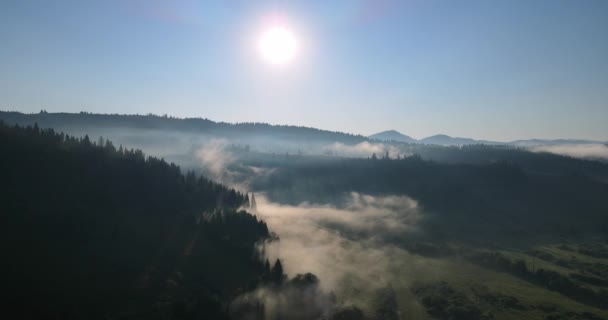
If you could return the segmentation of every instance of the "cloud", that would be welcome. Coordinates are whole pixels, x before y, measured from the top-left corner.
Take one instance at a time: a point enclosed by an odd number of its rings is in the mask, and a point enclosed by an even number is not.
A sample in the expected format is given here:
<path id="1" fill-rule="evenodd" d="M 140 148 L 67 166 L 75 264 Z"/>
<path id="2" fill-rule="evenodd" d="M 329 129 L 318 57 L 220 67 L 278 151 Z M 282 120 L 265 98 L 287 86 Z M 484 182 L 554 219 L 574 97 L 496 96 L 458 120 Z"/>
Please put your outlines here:
<path id="1" fill-rule="evenodd" d="M 537 146 L 529 148 L 534 152 L 546 152 L 578 158 L 608 160 L 608 146 L 601 144 L 568 144 L 564 145 L 557 145 Z"/>

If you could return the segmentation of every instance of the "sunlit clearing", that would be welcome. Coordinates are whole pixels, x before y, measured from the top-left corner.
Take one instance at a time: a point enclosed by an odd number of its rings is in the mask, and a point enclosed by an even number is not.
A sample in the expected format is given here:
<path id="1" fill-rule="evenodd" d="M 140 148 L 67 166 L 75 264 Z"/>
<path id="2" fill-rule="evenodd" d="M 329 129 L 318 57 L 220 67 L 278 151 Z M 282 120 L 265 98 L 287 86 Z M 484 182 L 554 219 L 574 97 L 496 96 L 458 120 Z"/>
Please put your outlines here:
<path id="1" fill-rule="evenodd" d="M 297 49 L 297 41 L 293 33 L 287 28 L 280 26 L 276 26 L 265 30 L 259 38 L 258 48 L 261 55 L 266 62 L 277 65 L 282 65 L 292 62 L 295 56 Z"/>

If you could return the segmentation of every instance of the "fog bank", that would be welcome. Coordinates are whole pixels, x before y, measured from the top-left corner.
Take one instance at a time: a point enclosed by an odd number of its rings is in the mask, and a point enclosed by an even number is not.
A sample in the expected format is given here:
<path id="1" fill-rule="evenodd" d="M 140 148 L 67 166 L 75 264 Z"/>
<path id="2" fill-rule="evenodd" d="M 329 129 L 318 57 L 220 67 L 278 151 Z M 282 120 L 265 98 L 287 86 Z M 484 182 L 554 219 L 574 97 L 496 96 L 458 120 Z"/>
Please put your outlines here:
<path id="1" fill-rule="evenodd" d="M 263 255 L 271 261 L 280 258 L 289 278 L 309 272 L 319 277 L 318 286 L 311 289 L 319 299 L 312 299 L 311 309 L 328 314 L 337 309 L 355 306 L 368 314 L 376 312 L 378 305 L 386 305 L 386 299 L 395 299 L 395 295 L 401 295 L 399 302 L 416 303 L 409 295 L 408 287 L 420 275 L 435 278 L 441 270 L 430 268 L 424 258 L 412 255 L 389 242 L 391 238 L 418 234 L 422 232 L 418 226 L 424 215 L 416 200 L 406 196 L 387 196 L 381 197 L 352 193 L 345 207 L 304 203 L 297 206 L 283 205 L 271 202 L 262 195 L 257 195 L 257 215 L 267 222 L 269 228 L 279 236 L 280 240 L 271 241 L 260 247 Z M 256 297 L 261 301 L 274 305 L 290 306 L 288 297 L 300 297 L 301 293 L 279 291 L 268 288 L 262 288 L 239 298 L 250 301 Z M 273 319 L 274 314 L 265 309 L 267 319 Z M 398 308 L 410 308 L 399 304 Z"/>
<path id="2" fill-rule="evenodd" d="M 569 144 L 567 145 L 552 145 L 532 147 L 529 149 L 535 152 L 546 152 L 578 158 L 589 159 L 608 160 L 608 146 L 601 144 Z"/>

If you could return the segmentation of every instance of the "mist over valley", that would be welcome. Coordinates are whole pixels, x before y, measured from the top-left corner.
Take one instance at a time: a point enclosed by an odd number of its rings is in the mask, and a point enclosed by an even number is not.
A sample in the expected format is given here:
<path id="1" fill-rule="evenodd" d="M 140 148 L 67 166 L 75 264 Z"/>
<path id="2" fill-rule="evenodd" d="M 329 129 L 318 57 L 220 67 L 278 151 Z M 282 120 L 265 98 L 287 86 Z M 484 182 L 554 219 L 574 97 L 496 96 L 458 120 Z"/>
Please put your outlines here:
<path id="1" fill-rule="evenodd" d="M 81 114 L 28 114 L 1 112 L 5 136 L 25 129 L 31 135 L 48 135 L 50 128 L 73 135 L 79 144 L 91 144 L 122 155 L 133 148 L 176 163 L 190 175 L 202 175 L 236 190 L 245 203 L 239 206 L 264 224 L 262 236 L 250 238 L 251 252 L 262 273 L 252 286 L 224 292 L 217 303 L 224 316 L 236 319 L 342 319 L 425 319 L 447 317 L 458 319 L 486 319 L 559 314 L 583 318 L 590 312 L 599 318 L 606 313 L 605 260 L 608 202 L 608 168 L 594 144 L 543 144 L 530 147 L 502 144 L 441 145 L 378 140 L 356 135 L 299 127 L 217 123 L 202 119 L 179 119 L 170 117 Z M 185 278 L 201 240 L 194 232 L 183 244 L 188 258 L 174 261 L 173 273 L 156 274 L 183 292 L 195 281 L 211 281 L 199 272 Z M 226 209 L 181 212 L 183 233 L 193 224 L 227 222 Z M 186 295 L 174 293 L 175 301 L 184 301 L 187 312 L 207 312 Z M 210 269 L 208 275 L 230 272 Z M 568 283 L 563 287 L 554 285 L 554 280 Z M 572 147 L 585 153 L 567 153 Z M 170 240 L 177 249 L 181 243 Z"/>
<path id="2" fill-rule="evenodd" d="M 608 1 L 534 0 L 485 1 L 359 0 L 354 1 L 284 0 L 229 1 L 199 0 L 2 0 L 0 6 L 0 304 L 5 319 L 46 320 L 608 320 Z"/>

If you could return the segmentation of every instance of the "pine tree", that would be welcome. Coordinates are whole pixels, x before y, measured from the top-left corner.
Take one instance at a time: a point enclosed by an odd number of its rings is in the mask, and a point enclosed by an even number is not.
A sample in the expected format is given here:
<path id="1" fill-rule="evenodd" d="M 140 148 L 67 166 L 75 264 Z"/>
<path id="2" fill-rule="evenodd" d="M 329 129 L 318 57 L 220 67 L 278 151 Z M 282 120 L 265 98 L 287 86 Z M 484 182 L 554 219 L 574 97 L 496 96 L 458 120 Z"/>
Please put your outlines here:
<path id="1" fill-rule="evenodd" d="M 112 142 L 108 139 L 109 140 L 106 140 L 104 148 L 109 151 L 113 153 L 116 151 L 116 150 Z"/>
<path id="2" fill-rule="evenodd" d="M 83 140 L 83 144 L 84 142 L 85 146 L 90 146 L 90 143 L 91 145 L 90 139 L 88 135 L 85 135 L 84 139 Z"/>
<path id="3" fill-rule="evenodd" d="M 277 259 L 271 271 L 271 278 L 273 282 L 279 284 L 283 282 L 284 278 L 283 268 L 280 259 Z"/>

